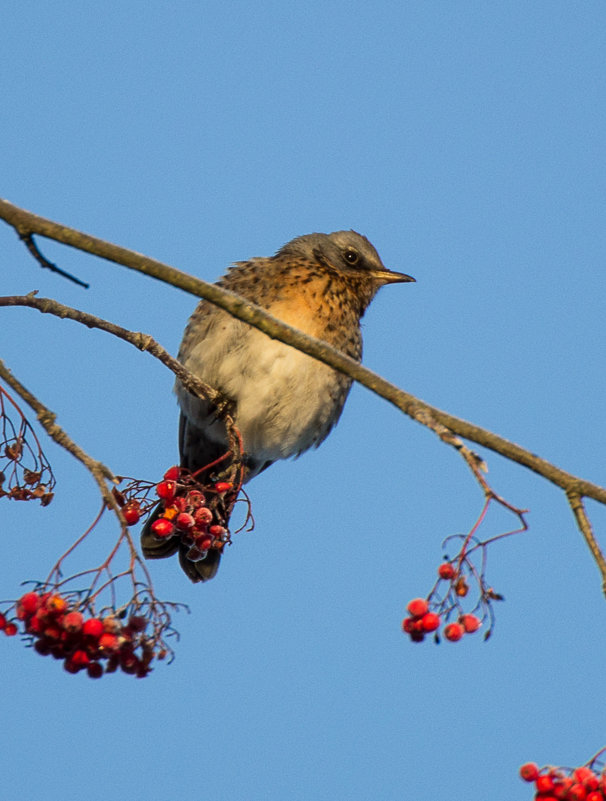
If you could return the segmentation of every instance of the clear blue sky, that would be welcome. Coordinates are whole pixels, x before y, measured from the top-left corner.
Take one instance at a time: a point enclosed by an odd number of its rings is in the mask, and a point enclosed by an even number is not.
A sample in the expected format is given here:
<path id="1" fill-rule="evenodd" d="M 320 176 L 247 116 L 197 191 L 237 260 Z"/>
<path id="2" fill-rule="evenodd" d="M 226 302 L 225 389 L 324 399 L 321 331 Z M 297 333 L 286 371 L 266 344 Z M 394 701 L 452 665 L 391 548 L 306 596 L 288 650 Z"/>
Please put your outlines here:
<path id="1" fill-rule="evenodd" d="M 215 280 L 232 260 L 271 254 L 294 235 L 353 227 L 370 237 L 388 266 L 415 275 L 417 284 L 384 288 L 365 318 L 365 364 L 428 401 L 512 438 L 561 466 L 606 484 L 604 297 L 606 244 L 606 6 L 601 2 L 521 2 L 229 3 L 11 3 L 0 14 L 1 195 L 24 207 Z M 493 547 L 489 578 L 505 596 L 493 640 L 413 646 L 398 631 L 406 600 L 430 588 L 443 536 L 467 530 L 480 508 L 481 495 L 455 454 L 367 390 L 355 388 L 337 430 L 318 451 L 273 467 L 249 486 L 258 526 L 231 548 L 215 582 L 191 587 L 172 563 L 153 565 L 159 595 L 190 604 L 193 613 L 177 620 L 182 637 L 176 662 L 141 682 L 122 675 L 92 682 L 3 639 L 3 789 L 10 799 L 121 798 L 137 801 L 207 798 L 216 801 L 402 801 L 523 801 L 532 795 L 516 776 L 521 761 L 579 764 L 606 742 L 603 633 L 606 616 L 599 578 L 560 493 L 532 474 L 489 453 L 490 480 L 510 501 L 531 509 L 531 533 Z M 154 478 L 175 461 L 177 412 L 169 375 L 157 362 L 106 336 L 26 310 L 3 310 L 0 349 L 10 368 L 59 415 L 59 421 L 84 448 L 120 473 Z M 34 290 L 152 335 L 174 352 L 195 299 L 117 267 L 49 243 L 45 254 L 92 284 L 87 292 L 39 269 L 4 225 L 0 229 L 3 295 Z M 59 482 L 56 501 L 46 510 L 2 501 L 1 597 L 15 597 L 22 579 L 44 577 L 53 559 L 89 524 L 99 505 L 93 482 L 73 460 L 53 446 L 48 448 Z M 91 549 L 91 562 L 110 543 L 115 530 L 108 523 Z M 606 512 L 592 509 L 599 533 L 606 533 Z"/>

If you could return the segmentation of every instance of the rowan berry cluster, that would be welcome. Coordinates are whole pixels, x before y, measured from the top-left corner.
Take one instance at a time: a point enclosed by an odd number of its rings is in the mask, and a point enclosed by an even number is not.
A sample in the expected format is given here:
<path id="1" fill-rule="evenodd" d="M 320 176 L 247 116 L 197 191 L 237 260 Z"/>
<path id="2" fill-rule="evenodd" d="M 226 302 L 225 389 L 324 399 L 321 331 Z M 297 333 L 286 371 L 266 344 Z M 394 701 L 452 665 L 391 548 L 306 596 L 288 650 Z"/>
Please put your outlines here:
<path id="1" fill-rule="evenodd" d="M 407 609 L 409 616 L 402 621 L 402 630 L 408 634 L 413 642 L 420 642 L 424 640 L 426 634 L 436 632 L 444 621 L 440 614 L 435 611 L 430 611 L 430 605 L 426 599 L 416 598 L 409 602 Z M 454 642 L 459 641 L 467 633 L 473 633 L 481 627 L 481 620 L 473 614 L 461 614 L 456 622 L 445 623 L 442 633 L 445 639 Z"/>
<path id="2" fill-rule="evenodd" d="M 201 491 L 187 472 L 174 465 L 165 473 L 162 481 L 155 485 L 156 494 L 160 500 L 160 507 L 157 517 L 151 525 L 151 530 L 156 538 L 163 540 L 176 538 L 188 548 L 186 555 L 189 560 L 194 562 L 204 559 L 209 549 L 222 550 L 229 538 L 229 533 L 219 509 L 221 501 L 226 494 L 233 494 L 233 483 L 223 481 L 217 482 Z M 147 510 L 135 496 L 129 499 L 125 497 L 122 512 L 128 525 L 135 525 Z"/>
<path id="3" fill-rule="evenodd" d="M 105 673 L 111 673 L 119 670 L 142 679 L 151 671 L 150 664 L 155 656 L 161 659 L 167 654 L 161 648 L 156 652 L 157 638 L 145 636 L 148 620 L 144 617 L 132 613 L 125 623 L 117 614 L 106 613 L 97 617 L 78 606 L 77 599 L 54 592 L 38 592 L 32 591 L 24 594 L 17 602 L 15 608 L 15 617 L 23 626 L 22 634 L 30 639 L 35 650 L 41 655 L 63 660 L 64 669 L 71 674 L 85 670 L 90 678 L 99 678 Z M 18 626 L 14 621 L 7 621 L 5 614 L 0 616 L 0 626 L 6 635 L 11 636 L 17 634 Z"/>
<path id="4" fill-rule="evenodd" d="M 520 775 L 523 780 L 530 783 L 534 783 L 535 793 L 534 798 L 540 801 L 604 801 L 606 797 L 606 771 L 597 772 L 590 766 L 596 763 L 593 761 L 587 765 L 567 770 L 550 766 L 540 768 L 534 763 L 526 763 L 520 767 Z"/>

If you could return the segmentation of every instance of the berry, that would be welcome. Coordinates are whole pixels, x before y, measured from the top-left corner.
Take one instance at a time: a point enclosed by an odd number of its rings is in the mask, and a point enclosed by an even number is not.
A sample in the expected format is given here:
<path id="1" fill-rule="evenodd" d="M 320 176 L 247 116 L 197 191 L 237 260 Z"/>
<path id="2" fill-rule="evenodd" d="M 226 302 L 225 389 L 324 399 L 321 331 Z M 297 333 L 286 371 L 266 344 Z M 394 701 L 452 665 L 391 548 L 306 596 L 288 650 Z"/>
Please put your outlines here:
<path id="1" fill-rule="evenodd" d="M 407 606 L 407 611 L 414 617 L 420 617 L 426 614 L 429 610 L 428 604 L 426 600 L 421 598 L 416 598 L 411 600 Z"/>
<path id="2" fill-rule="evenodd" d="M 452 579 L 455 575 L 455 570 L 451 563 L 446 562 L 440 565 L 438 569 L 438 574 L 440 578 L 448 580 Z"/>
<path id="3" fill-rule="evenodd" d="M 599 780 L 595 773 L 589 768 L 585 766 L 582 766 L 574 770 L 572 776 L 575 782 L 582 784 L 589 790 L 593 791 L 598 789 L 599 785 Z"/>
<path id="4" fill-rule="evenodd" d="M 99 639 L 103 633 L 104 629 L 103 622 L 97 618 L 89 618 L 83 623 L 82 630 L 83 635 L 90 637 L 94 639 Z"/>
<path id="5" fill-rule="evenodd" d="M 175 524 L 177 528 L 183 531 L 187 531 L 193 528 L 195 522 L 194 517 L 190 514 L 186 512 L 180 512 L 175 519 Z"/>
<path id="6" fill-rule="evenodd" d="M 155 536 L 161 538 L 167 538 L 173 535 L 174 531 L 174 526 L 172 522 L 164 518 L 160 518 L 152 522 L 151 529 Z"/>
<path id="7" fill-rule="evenodd" d="M 4 632 L 6 636 L 12 636 L 16 635 L 18 630 L 16 624 L 12 622 L 10 622 L 6 624 L 4 628 Z"/>
<path id="8" fill-rule="evenodd" d="M 64 616 L 63 621 L 63 628 L 68 631 L 72 633 L 77 633 L 82 629 L 83 621 L 83 616 L 80 612 L 76 611 L 71 611 Z"/>
<path id="9" fill-rule="evenodd" d="M 106 630 L 99 638 L 99 648 L 105 651 L 117 651 L 120 645 L 120 641 L 115 634 L 111 634 Z"/>
<path id="10" fill-rule="evenodd" d="M 465 614 L 460 617 L 460 622 L 464 629 L 466 633 L 472 633 L 478 630 L 481 625 L 481 621 L 474 615 L 470 614 Z"/>
<path id="11" fill-rule="evenodd" d="M 420 623 L 422 628 L 424 632 L 430 632 L 434 631 L 438 629 L 440 625 L 440 616 L 435 613 L 429 612 L 422 616 Z"/>
<path id="12" fill-rule="evenodd" d="M 203 506 L 195 510 L 194 515 L 194 519 L 197 526 L 203 526 L 207 525 L 211 523 L 213 519 L 213 514 L 209 508 Z"/>
<path id="13" fill-rule="evenodd" d="M 38 609 L 40 605 L 40 598 L 36 592 L 28 592 L 19 599 L 18 606 L 26 615 L 33 615 Z"/>
<path id="14" fill-rule="evenodd" d="M 223 482 L 217 482 L 215 485 L 215 490 L 220 493 L 222 493 L 232 489 L 234 485 L 230 482 L 225 482 L 221 481 Z"/>
<path id="15" fill-rule="evenodd" d="M 413 625 L 414 620 L 412 617 L 408 617 L 403 619 L 402 624 L 402 630 L 406 633 L 410 634 L 413 630 L 412 623 Z"/>
<path id="16" fill-rule="evenodd" d="M 444 637 L 448 640 L 454 642 L 459 641 L 463 636 L 465 632 L 463 627 L 458 623 L 451 623 L 446 626 L 444 630 Z"/>
<path id="17" fill-rule="evenodd" d="M 173 466 L 167 470 L 164 474 L 163 478 L 167 481 L 175 481 L 179 479 L 181 471 L 178 466 Z"/>
<path id="18" fill-rule="evenodd" d="M 177 486 L 175 481 L 161 481 L 156 487 L 156 492 L 159 497 L 166 502 L 170 502 L 176 497 Z"/>
<path id="19" fill-rule="evenodd" d="M 122 510 L 123 515 L 128 526 L 133 525 L 138 523 L 141 517 L 141 512 L 139 503 L 136 501 L 131 501 L 125 505 Z"/>
<path id="20" fill-rule="evenodd" d="M 568 801 L 586 801 L 587 797 L 587 791 L 583 784 L 579 783 L 574 783 L 570 788 L 566 797 Z"/>
<path id="21" fill-rule="evenodd" d="M 586 798 L 586 801 L 603 801 L 603 796 L 601 792 L 597 790 L 594 790 L 589 793 Z"/>
<path id="22" fill-rule="evenodd" d="M 85 650 L 78 649 L 71 655 L 70 660 L 72 663 L 80 668 L 86 667 L 90 662 L 90 658 Z"/>
<path id="23" fill-rule="evenodd" d="M 539 775 L 535 781 L 535 786 L 537 793 L 545 794 L 545 795 L 552 792 L 554 788 L 554 783 L 553 778 L 549 775 L 545 774 L 543 775 Z"/>
<path id="24" fill-rule="evenodd" d="M 195 543 L 195 547 L 201 551 L 207 551 L 211 547 L 212 543 L 212 537 L 205 535 L 200 536 L 202 537 L 196 538 Z"/>
<path id="25" fill-rule="evenodd" d="M 530 782 L 534 782 L 538 778 L 539 774 L 539 768 L 537 764 L 530 762 L 531 763 L 526 763 L 521 766 L 519 771 L 521 778 L 525 781 Z"/>
<path id="26" fill-rule="evenodd" d="M 45 606 L 48 611 L 54 614 L 59 614 L 65 611 L 68 605 L 66 600 L 59 594 L 55 594 L 50 596 L 46 601 Z"/>
<path id="27" fill-rule="evenodd" d="M 209 534 L 215 537 L 221 537 L 227 533 L 227 530 L 223 526 L 219 525 L 214 525 L 209 527 Z"/>
<path id="28" fill-rule="evenodd" d="M 103 674 L 103 669 L 102 665 L 98 662 L 91 662 L 87 667 L 87 673 L 89 677 L 95 679 L 100 678 Z"/>
<path id="29" fill-rule="evenodd" d="M 555 784 L 553 792 L 554 796 L 558 799 L 564 800 L 569 798 L 568 793 L 574 782 L 572 778 L 567 776 L 558 780 Z"/>
<path id="30" fill-rule="evenodd" d="M 7 623 L 6 618 L 6 616 L 2 613 L 0 613 L 0 630 L 4 630 Z"/>

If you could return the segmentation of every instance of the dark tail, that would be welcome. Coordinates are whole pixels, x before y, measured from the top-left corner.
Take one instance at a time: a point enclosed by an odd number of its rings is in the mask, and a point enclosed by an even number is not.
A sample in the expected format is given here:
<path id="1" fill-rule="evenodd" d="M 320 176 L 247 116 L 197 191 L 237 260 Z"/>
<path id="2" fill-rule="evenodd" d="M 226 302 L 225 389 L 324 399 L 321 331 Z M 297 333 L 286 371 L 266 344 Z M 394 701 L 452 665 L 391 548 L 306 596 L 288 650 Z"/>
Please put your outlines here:
<path id="1" fill-rule="evenodd" d="M 221 552 L 213 547 L 208 550 L 205 557 L 199 561 L 193 562 L 186 556 L 190 547 L 180 542 L 179 537 L 173 537 L 166 539 L 161 539 L 155 536 L 151 530 L 152 523 L 159 518 L 162 510 L 161 504 L 158 504 L 144 525 L 141 534 L 141 543 L 143 554 L 146 559 L 159 559 L 171 557 L 178 551 L 180 565 L 187 576 L 193 583 L 208 581 L 216 575 L 220 564 Z"/>

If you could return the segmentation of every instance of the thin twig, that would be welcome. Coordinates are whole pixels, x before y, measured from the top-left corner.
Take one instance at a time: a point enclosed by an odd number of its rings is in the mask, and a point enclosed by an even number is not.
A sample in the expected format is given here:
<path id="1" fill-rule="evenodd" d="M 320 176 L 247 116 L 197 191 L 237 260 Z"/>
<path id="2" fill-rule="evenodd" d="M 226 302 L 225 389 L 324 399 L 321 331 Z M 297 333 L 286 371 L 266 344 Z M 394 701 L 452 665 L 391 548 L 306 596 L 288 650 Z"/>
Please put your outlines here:
<path id="1" fill-rule="evenodd" d="M 43 255 L 35 242 L 31 233 L 19 233 L 19 237 L 24 243 L 29 251 L 40 265 L 82 287 L 88 289 L 90 285 L 51 262 Z"/>

